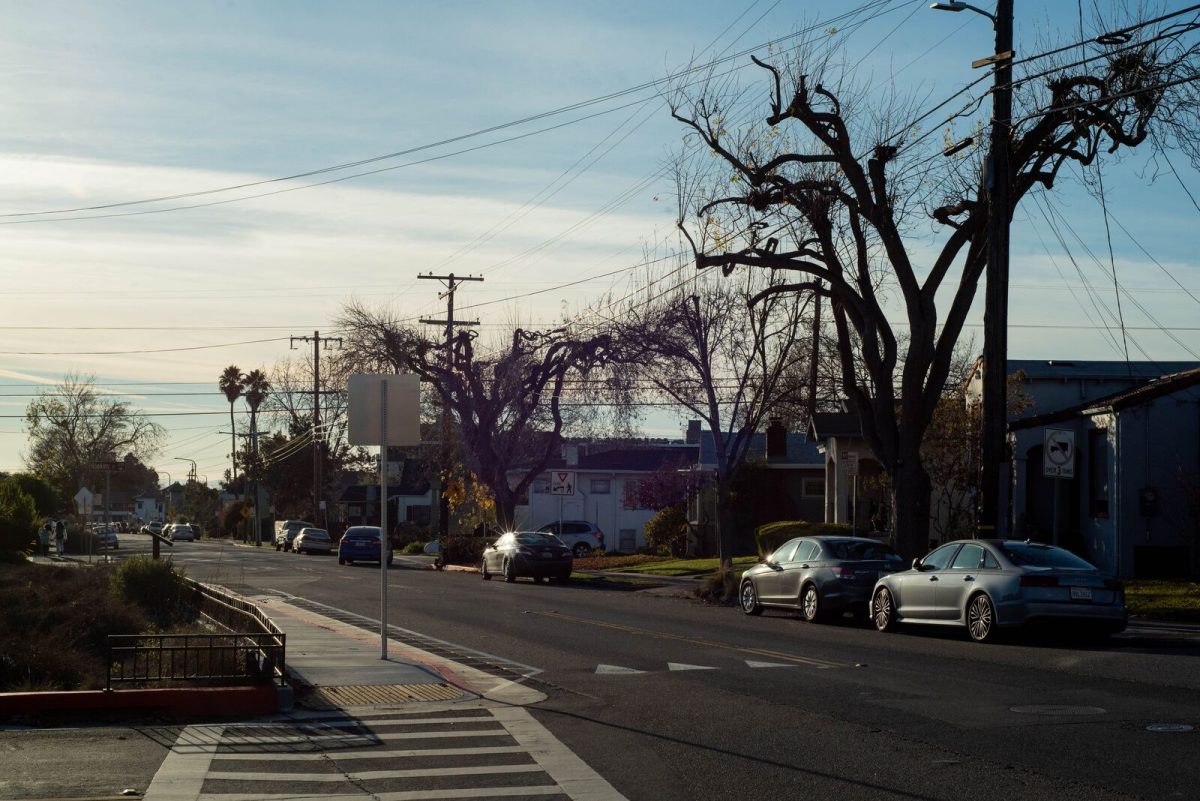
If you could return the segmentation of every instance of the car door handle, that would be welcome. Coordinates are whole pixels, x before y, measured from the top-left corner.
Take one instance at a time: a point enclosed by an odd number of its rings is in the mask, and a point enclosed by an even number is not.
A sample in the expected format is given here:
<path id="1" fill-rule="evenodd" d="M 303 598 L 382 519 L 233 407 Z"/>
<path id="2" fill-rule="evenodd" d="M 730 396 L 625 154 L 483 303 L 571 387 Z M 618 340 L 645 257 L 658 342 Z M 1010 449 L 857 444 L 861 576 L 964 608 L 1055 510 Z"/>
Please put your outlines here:
<path id="1" fill-rule="evenodd" d="M 802 564 L 801 567 L 801 569 L 809 569 L 810 566 L 807 564 Z"/>
<path id="2" fill-rule="evenodd" d="M 974 581 L 974 577 L 970 575 L 966 575 L 963 580 L 965 581 L 963 582 L 969 582 Z"/>
<path id="3" fill-rule="evenodd" d="M 937 576 L 936 575 L 929 578 L 929 581 L 934 582 L 939 580 Z"/>

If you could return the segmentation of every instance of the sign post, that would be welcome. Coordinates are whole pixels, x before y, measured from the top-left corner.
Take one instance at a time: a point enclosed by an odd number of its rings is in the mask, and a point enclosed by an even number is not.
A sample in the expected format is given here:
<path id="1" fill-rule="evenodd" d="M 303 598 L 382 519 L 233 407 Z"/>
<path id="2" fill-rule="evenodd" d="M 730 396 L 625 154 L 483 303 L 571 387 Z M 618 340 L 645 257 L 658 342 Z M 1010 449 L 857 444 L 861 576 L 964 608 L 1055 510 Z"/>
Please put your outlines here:
<path id="1" fill-rule="evenodd" d="M 1043 475 L 1053 479 L 1052 532 L 1052 544 L 1059 545 L 1059 502 L 1061 479 L 1071 479 L 1075 477 L 1074 459 L 1075 455 L 1074 431 L 1062 429 L 1046 429 L 1044 434 L 1043 455 Z"/>
<path id="2" fill-rule="evenodd" d="M 380 445 L 380 619 L 381 659 L 387 660 L 387 562 L 390 540 L 388 524 L 388 445 L 411 446 L 420 444 L 419 406 L 419 381 L 416 375 L 374 374 L 356 374 L 349 377 L 348 384 L 349 401 L 347 438 L 350 445 Z"/>
<path id="3" fill-rule="evenodd" d="M 575 495 L 576 474 L 571 471 L 551 470 L 550 475 L 550 494 L 559 496 L 558 536 L 563 534 L 563 497 Z"/>
<path id="4" fill-rule="evenodd" d="M 857 527 L 857 481 L 859 470 L 859 455 L 857 451 L 841 451 L 840 456 L 841 462 L 844 467 L 844 472 L 847 478 L 851 479 L 852 496 L 851 497 L 851 523 L 852 527 Z"/>

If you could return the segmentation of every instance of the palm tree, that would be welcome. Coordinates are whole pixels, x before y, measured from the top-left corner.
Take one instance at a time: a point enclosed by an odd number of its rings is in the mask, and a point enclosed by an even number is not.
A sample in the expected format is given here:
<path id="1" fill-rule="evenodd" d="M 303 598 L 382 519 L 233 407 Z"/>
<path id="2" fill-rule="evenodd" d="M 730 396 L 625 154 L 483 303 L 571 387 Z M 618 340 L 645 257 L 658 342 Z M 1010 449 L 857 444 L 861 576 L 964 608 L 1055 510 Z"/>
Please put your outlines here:
<path id="1" fill-rule="evenodd" d="M 256 451 L 257 447 L 256 437 L 253 436 L 257 432 L 256 417 L 258 410 L 269 394 L 271 387 L 267 376 L 262 370 L 256 369 L 244 376 L 244 396 L 251 413 L 251 432 Z M 254 457 L 257 464 L 257 451 Z"/>
<path id="2" fill-rule="evenodd" d="M 229 365 L 220 375 L 218 381 L 218 389 L 224 394 L 230 405 L 231 434 L 232 448 L 231 452 L 233 481 L 236 482 L 237 477 L 236 460 L 236 433 L 234 413 L 234 404 L 242 395 L 245 388 L 246 377 L 236 365 Z"/>

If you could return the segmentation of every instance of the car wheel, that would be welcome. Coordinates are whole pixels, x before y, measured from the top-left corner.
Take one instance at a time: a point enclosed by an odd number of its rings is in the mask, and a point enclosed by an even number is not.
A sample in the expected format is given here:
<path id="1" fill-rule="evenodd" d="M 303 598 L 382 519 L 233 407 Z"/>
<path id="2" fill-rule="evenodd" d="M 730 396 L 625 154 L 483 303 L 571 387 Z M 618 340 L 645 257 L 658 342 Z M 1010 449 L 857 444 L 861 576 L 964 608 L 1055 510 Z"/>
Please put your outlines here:
<path id="1" fill-rule="evenodd" d="M 977 593 L 968 602 L 966 618 L 968 632 L 972 640 L 979 642 L 991 642 L 995 640 L 998 630 L 993 604 L 985 593 Z"/>
<path id="2" fill-rule="evenodd" d="M 354 565 L 354 560 L 349 558 L 346 559 L 346 564 L 350 565 Z"/>
<path id="3" fill-rule="evenodd" d="M 808 622 L 820 622 L 825 618 L 817 588 L 812 584 L 805 584 L 801 591 L 801 611 L 804 619 Z"/>
<path id="4" fill-rule="evenodd" d="M 515 565 L 512 560 L 506 559 L 503 564 L 503 572 L 505 583 L 513 583 L 516 579 L 516 570 Z"/>
<path id="5" fill-rule="evenodd" d="M 575 558 L 586 558 L 591 552 L 591 550 L 586 543 L 579 542 L 572 548 L 572 552 Z"/>
<path id="6" fill-rule="evenodd" d="M 756 590 L 752 581 L 745 581 L 742 585 L 740 593 L 740 605 L 743 612 L 748 615 L 759 615 L 763 611 L 761 606 L 758 601 Z"/>
<path id="7" fill-rule="evenodd" d="M 892 631 L 896 628 L 896 614 L 892 596 L 889 590 L 884 587 L 877 591 L 872 600 L 871 609 L 871 616 L 876 628 L 881 632 Z"/>
<path id="8" fill-rule="evenodd" d="M 480 573 L 481 577 L 484 581 L 489 581 L 491 578 L 491 574 L 489 573 L 486 558 L 481 563 Z"/>
<path id="9" fill-rule="evenodd" d="M 338 559 L 338 564 L 340 565 L 344 565 L 346 564 L 346 560 L 344 558 L 340 557 Z"/>
<path id="10" fill-rule="evenodd" d="M 561 584 L 568 584 L 571 580 L 571 573 L 565 573 L 556 577 L 556 581 Z"/>
<path id="11" fill-rule="evenodd" d="M 544 581 L 544 577 L 540 576 L 534 576 L 533 579 L 534 583 L 539 584 L 543 583 Z"/>

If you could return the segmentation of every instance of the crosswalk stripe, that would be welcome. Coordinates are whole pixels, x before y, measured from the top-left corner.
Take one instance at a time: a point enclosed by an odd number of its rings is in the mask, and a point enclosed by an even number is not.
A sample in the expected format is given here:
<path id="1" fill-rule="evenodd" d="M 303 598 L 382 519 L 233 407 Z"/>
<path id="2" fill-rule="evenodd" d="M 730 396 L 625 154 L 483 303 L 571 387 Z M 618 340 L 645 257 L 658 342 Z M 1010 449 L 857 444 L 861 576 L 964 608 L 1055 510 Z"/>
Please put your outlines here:
<path id="1" fill-rule="evenodd" d="M 465 722 L 493 722 L 494 718 L 489 715 L 475 715 L 471 716 L 451 717 L 398 718 L 351 718 L 347 717 L 318 720 L 301 720 L 299 725 L 317 728 L 336 728 L 340 726 L 368 727 L 378 725 L 416 725 L 439 724 L 455 724 Z"/>
<path id="2" fill-rule="evenodd" d="M 443 767 L 426 769 L 415 769 L 337 773 L 272 773 L 225 771 L 207 773 L 206 780 L 215 779 L 245 781 L 327 782 L 360 781 L 458 775 L 510 774 L 515 773 L 544 772 L 539 764 L 526 764 L 482 766 Z M 326 755 L 336 760 L 336 755 Z"/>
<path id="3" fill-rule="evenodd" d="M 360 742 L 366 737 L 382 741 L 412 739 L 426 739 L 509 736 L 505 730 L 483 729 L 464 731 L 395 732 L 362 734 L 347 733 L 342 735 L 270 735 L 264 736 L 246 735 L 222 739 L 222 745 L 285 744 L 314 744 L 346 742 Z"/>
<path id="4" fill-rule="evenodd" d="M 519 796 L 550 795 L 566 795 L 563 789 L 557 786 L 540 786 L 533 786 L 463 788 L 465 789 L 423 790 L 373 793 L 369 796 L 362 793 L 320 796 L 320 801 L 364 801 L 365 797 L 374 801 L 441 801 L 447 799 L 472 799 Z M 297 801 L 297 799 L 312 799 L 311 794 L 301 795 L 293 793 L 269 794 L 241 794 L 237 796 L 238 801 Z M 222 794 L 204 793 L 199 796 L 198 801 L 228 801 L 229 796 Z"/>
<path id="5" fill-rule="evenodd" d="M 444 756 L 463 756 L 520 753 L 524 753 L 525 749 L 519 746 L 497 746 L 493 747 L 481 747 L 430 749 L 375 750 L 365 751 L 340 751 L 331 757 L 340 760 L 365 759 L 418 758 Z M 332 755 L 323 752 L 269 754 L 270 761 L 328 761 Z M 256 752 L 223 752 L 212 755 L 215 760 L 261 761 L 269 755 Z"/>

